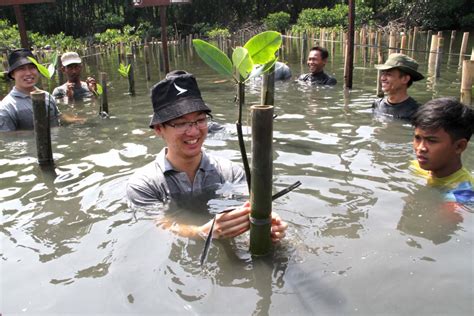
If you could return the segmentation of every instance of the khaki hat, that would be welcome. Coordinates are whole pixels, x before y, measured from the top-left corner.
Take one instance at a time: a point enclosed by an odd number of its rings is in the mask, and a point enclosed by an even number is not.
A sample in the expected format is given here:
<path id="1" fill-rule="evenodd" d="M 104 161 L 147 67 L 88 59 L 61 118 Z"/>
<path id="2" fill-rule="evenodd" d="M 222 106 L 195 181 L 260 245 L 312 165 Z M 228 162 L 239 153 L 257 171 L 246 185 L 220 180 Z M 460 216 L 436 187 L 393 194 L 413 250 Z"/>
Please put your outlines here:
<path id="1" fill-rule="evenodd" d="M 413 81 L 418 81 L 424 79 L 423 75 L 417 71 L 418 69 L 418 63 L 413 59 L 403 54 L 397 53 L 393 53 L 395 54 L 390 54 L 388 58 L 384 64 L 376 65 L 375 64 L 375 68 L 382 70 L 390 70 L 388 69 L 398 68 L 404 72 L 410 75 Z"/>
<path id="2" fill-rule="evenodd" d="M 61 62 L 64 67 L 65 67 L 71 64 L 79 64 L 81 63 L 81 59 L 77 53 L 75 52 L 65 52 L 61 57 Z"/>

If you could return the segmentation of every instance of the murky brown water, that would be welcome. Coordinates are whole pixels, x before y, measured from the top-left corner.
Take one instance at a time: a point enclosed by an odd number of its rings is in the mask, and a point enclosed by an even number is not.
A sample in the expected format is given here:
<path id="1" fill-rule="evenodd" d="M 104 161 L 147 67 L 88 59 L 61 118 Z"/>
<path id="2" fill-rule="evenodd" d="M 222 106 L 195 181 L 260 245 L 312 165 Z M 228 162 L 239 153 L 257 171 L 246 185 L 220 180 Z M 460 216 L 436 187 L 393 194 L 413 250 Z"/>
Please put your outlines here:
<path id="1" fill-rule="evenodd" d="M 54 173 L 40 170 L 36 162 L 34 137 L 31 132 L 0 134 L 1 281 L 0 310 L 4 315 L 19 314 L 97 314 L 106 315 L 129 314 L 235 314 L 244 315 L 333 314 L 468 315 L 473 313 L 474 254 L 473 250 L 474 212 L 468 208 L 446 213 L 438 212 L 439 196 L 408 170 L 409 161 L 414 158 L 411 146 L 412 128 L 399 122 L 381 122 L 372 118 L 370 108 L 375 93 L 376 73 L 369 56 L 365 64 L 359 50 L 354 76 L 354 88 L 348 95 L 343 92 L 343 59 L 340 44 L 335 44 L 327 70 L 337 77 L 339 84 L 332 88 L 304 86 L 293 81 L 277 83 L 274 142 L 275 192 L 299 179 L 303 183 L 300 188 L 275 202 L 274 208 L 289 224 L 289 236 L 269 258 L 253 259 L 248 255 L 248 234 L 234 240 L 213 242 L 206 265 L 201 270 L 199 258 L 204 242 L 184 239 L 156 227 L 153 220 L 160 212 L 133 212 L 127 206 L 124 189 L 127 180 L 134 170 L 152 160 L 164 144 L 147 127 L 151 111 L 148 88 L 161 78 L 154 59 L 151 84 L 145 81 L 142 60 L 138 57 L 136 97 L 127 96 L 127 82 L 118 76 L 116 56 L 101 58 L 98 65 L 110 75 L 109 99 L 111 119 L 97 117 L 98 105 L 90 101 L 72 106 L 61 105 L 61 110 L 88 117 L 86 124 L 61 127 L 53 131 L 53 147 L 56 166 Z M 233 84 L 218 76 L 186 49 L 171 61 L 171 67 L 185 69 L 195 74 L 205 99 L 213 109 L 215 120 L 225 126 L 225 130 L 209 137 L 205 145 L 209 152 L 238 161 L 240 156 L 233 122 L 237 115 L 233 101 L 235 93 Z M 457 56 L 445 56 L 441 79 L 416 82 L 409 91 L 420 103 L 439 96 L 459 96 L 460 75 Z M 208 219 L 207 211 L 246 197 L 225 195 L 216 197 L 193 210 L 175 210 L 181 221 L 200 223 Z M 284 51 L 284 60 L 290 64 L 294 77 L 307 70 L 299 64 L 296 46 Z M 259 102 L 259 85 L 253 82 L 247 89 L 248 104 Z M 470 146 L 464 156 L 464 164 L 474 171 L 474 148 Z M 421 72 L 427 74 L 426 53 L 418 53 L 414 56 L 421 62 Z M 98 73 L 95 58 L 88 58 L 86 73 Z"/>

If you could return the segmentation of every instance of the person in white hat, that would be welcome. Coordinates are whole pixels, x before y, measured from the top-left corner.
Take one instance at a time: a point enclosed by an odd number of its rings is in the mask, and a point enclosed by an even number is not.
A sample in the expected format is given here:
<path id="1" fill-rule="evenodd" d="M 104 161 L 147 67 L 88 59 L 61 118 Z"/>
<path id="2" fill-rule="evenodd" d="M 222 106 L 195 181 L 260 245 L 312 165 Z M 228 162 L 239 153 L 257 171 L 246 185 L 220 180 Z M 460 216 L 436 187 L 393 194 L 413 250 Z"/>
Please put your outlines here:
<path id="1" fill-rule="evenodd" d="M 69 101 L 82 99 L 86 97 L 91 97 L 97 89 L 96 79 L 89 77 L 85 81 L 81 81 L 82 64 L 82 60 L 76 52 L 66 52 L 61 57 L 61 64 L 62 62 L 61 71 L 67 76 L 67 82 L 60 86 L 54 89 L 52 95 L 56 98 L 62 98 L 67 97 Z"/>

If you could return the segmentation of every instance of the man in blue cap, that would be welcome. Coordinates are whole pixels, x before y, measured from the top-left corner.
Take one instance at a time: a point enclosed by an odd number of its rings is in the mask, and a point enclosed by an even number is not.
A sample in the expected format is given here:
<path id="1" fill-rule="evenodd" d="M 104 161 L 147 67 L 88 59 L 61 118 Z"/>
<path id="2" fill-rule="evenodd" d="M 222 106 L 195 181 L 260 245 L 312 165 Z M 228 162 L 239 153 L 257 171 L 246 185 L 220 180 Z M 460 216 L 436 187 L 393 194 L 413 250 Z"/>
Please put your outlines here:
<path id="1" fill-rule="evenodd" d="M 0 131 L 30 130 L 34 129 L 32 101 L 30 93 L 37 90 L 36 85 L 39 78 L 39 73 L 37 68 L 27 57 L 34 57 L 30 50 L 21 48 L 11 52 L 8 58 L 8 76 L 15 81 L 15 85 L 10 92 L 0 103 Z M 52 97 L 46 91 L 46 103 L 49 109 L 50 121 L 51 126 L 58 126 L 59 122 L 59 111 Z"/>
<path id="2" fill-rule="evenodd" d="M 166 144 L 154 161 L 136 171 L 127 184 L 127 196 L 132 205 L 144 207 L 161 205 L 170 200 L 177 200 L 184 195 L 196 199 L 205 192 L 210 190 L 214 191 L 227 182 L 236 184 L 245 181 L 245 173 L 240 166 L 226 159 L 207 154 L 202 148 L 208 132 L 208 120 L 211 115 L 211 109 L 204 103 L 195 78 L 192 74 L 179 70 L 168 73 L 166 78 L 152 87 L 151 96 L 154 114 L 149 125 Z M 247 201 L 243 206 L 233 211 L 217 215 L 213 231 L 213 238 L 229 238 L 237 236 L 248 230 L 250 226 L 249 217 L 250 205 Z M 209 234 L 212 220 L 200 226 L 173 223 L 168 227 L 180 235 L 193 238 Z M 277 214 L 272 215 L 272 239 L 277 241 L 284 237 L 287 224 L 281 220 Z"/>

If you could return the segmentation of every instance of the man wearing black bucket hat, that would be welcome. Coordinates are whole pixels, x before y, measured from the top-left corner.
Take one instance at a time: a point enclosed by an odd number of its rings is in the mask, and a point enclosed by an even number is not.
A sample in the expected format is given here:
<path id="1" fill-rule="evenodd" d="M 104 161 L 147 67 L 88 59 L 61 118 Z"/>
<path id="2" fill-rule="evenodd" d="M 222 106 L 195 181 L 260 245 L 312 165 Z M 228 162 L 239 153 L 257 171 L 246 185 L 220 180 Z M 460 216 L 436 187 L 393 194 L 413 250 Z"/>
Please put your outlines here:
<path id="1" fill-rule="evenodd" d="M 21 48 L 11 52 L 8 58 L 8 76 L 15 81 L 15 85 L 8 95 L 0 102 L 0 131 L 30 130 L 34 128 L 32 101 L 30 93 L 37 90 L 36 85 L 40 76 L 37 68 L 28 58 L 33 56 L 30 50 Z M 53 99 L 46 91 L 46 103 L 49 108 L 51 126 L 57 126 L 59 123 L 59 111 Z"/>
<path id="2" fill-rule="evenodd" d="M 379 116 L 387 116 L 398 119 L 406 120 L 410 120 L 420 105 L 411 97 L 409 96 L 407 91 L 414 81 L 422 80 L 424 76 L 418 72 L 418 63 L 413 59 L 403 54 L 397 53 L 390 55 L 384 64 L 374 66 L 381 71 L 380 79 L 382 89 L 388 96 L 375 100 L 372 106 L 374 115 Z"/>
<path id="3" fill-rule="evenodd" d="M 179 70 L 168 73 L 166 78 L 152 87 L 151 96 L 154 114 L 149 125 L 159 137 L 163 138 L 166 144 L 154 161 L 136 171 L 129 180 L 127 186 L 127 196 L 133 206 L 149 207 L 158 206 L 170 200 L 175 200 L 185 197 L 197 200 L 201 194 L 210 190 L 214 191 L 227 182 L 236 184 L 245 181 L 245 174 L 240 166 L 228 160 L 208 154 L 201 148 L 208 133 L 208 119 L 211 115 L 211 109 L 204 103 L 194 75 L 183 71 Z M 217 215 L 213 230 L 213 238 L 228 238 L 237 236 L 248 230 L 250 225 L 249 220 L 250 206 L 247 201 L 242 207 L 230 212 Z M 212 224 L 212 220 L 200 226 L 176 224 L 168 225 L 170 229 L 183 236 L 190 237 L 198 237 L 208 234 Z M 272 240 L 277 241 L 284 237 L 287 225 L 274 213 L 272 224 Z"/>

